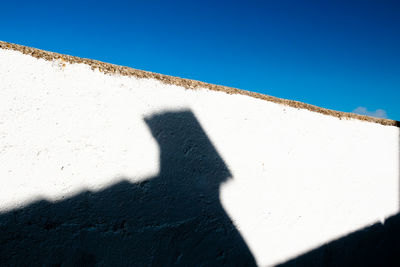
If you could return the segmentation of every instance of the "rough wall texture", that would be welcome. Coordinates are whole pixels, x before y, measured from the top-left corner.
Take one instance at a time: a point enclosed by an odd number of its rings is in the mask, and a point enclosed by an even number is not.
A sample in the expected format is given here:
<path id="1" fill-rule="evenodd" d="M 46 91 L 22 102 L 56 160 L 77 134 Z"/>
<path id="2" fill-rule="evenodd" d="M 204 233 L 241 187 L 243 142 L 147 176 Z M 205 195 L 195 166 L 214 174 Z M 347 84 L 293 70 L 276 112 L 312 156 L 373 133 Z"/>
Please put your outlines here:
<path id="1" fill-rule="evenodd" d="M 157 265 L 256 265 L 330 263 L 327 252 L 343 243 L 329 243 L 364 228 L 373 233 L 376 243 L 381 240 L 373 225 L 377 223 L 385 229 L 392 229 L 394 223 L 385 224 L 385 218 L 395 215 L 399 208 L 399 133 L 398 122 L 326 110 L 300 103 L 182 79 L 139 71 L 89 60 L 70 57 L 0 42 L 0 262 L 6 265 L 60 265 L 64 266 L 87 265 Z M 348 255 L 364 244 L 356 243 L 345 250 Z M 329 254 L 340 258 L 340 250 Z M 392 217 L 389 222 L 398 222 L 397 217 Z M 117 69 L 114 74 L 106 68 Z"/>

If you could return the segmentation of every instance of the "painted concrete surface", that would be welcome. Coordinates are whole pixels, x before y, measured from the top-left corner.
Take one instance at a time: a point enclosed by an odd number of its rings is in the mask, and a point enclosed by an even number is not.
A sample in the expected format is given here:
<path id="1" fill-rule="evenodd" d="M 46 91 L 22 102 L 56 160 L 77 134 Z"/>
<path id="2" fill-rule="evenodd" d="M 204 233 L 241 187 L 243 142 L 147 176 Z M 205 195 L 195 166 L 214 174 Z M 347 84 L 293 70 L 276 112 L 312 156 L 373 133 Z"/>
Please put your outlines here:
<path id="1" fill-rule="evenodd" d="M 0 225 L 1 237 L 0 261 L 17 265 L 45 264 L 150 265 L 273 265 L 285 262 L 327 243 L 396 214 L 399 208 L 399 131 L 397 127 L 356 120 L 344 120 L 241 95 L 230 95 L 205 89 L 191 90 L 154 80 L 103 74 L 83 64 L 72 64 L 33 58 L 12 50 L 0 50 Z"/>

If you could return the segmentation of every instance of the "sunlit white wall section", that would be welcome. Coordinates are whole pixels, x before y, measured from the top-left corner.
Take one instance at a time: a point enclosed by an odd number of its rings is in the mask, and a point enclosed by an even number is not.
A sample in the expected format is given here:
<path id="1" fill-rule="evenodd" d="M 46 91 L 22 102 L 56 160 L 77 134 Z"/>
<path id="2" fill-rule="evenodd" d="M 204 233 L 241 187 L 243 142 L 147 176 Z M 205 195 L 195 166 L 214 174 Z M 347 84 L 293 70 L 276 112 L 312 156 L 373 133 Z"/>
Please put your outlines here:
<path id="1" fill-rule="evenodd" d="M 179 86 L 163 84 L 157 80 L 103 74 L 83 64 L 65 64 L 61 62 L 38 59 L 11 50 L 0 50 L 0 210 L 4 212 L 26 205 L 37 199 L 57 200 L 72 196 L 84 190 L 100 190 L 123 179 L 135 182 L 155 177 L 159 171 L 159 149 L 143 118 L 149 115 L 170 110 L 191 110 L 234 176 L 221 187 L 221 202 L 260 265 L 272 265 L 285 261 L 347 234 L 384 219 L 398 212 L 399 202 L 399 132 L 397 127 L 388 126 L 355 120 L 344 120 L 244 96 L 206 90 L 187 90 Z"/>

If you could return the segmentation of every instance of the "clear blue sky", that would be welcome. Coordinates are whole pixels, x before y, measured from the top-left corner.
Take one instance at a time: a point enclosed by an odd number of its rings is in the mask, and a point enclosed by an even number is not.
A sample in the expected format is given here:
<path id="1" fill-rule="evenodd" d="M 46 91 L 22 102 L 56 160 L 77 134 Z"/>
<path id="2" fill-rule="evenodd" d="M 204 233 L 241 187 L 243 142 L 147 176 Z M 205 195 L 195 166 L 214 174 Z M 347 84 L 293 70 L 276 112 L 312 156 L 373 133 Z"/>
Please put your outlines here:
<path id="1" fill-rule="evenodd" d="M 323 107 L 348 112 L 357 109 L 361 112 L 384 110 L 388 118 L 400 120 L 399 100 L 400 96 L 400 1 L 297 1 L 216 1 L 115 1 L 108 1 L 31 1 L 2 1 L 0 8 L 0 40 L 76 56 L 90 58 L 112 63 L 155 72 L 235 87 L 279 97 L 301 101 Z"/>

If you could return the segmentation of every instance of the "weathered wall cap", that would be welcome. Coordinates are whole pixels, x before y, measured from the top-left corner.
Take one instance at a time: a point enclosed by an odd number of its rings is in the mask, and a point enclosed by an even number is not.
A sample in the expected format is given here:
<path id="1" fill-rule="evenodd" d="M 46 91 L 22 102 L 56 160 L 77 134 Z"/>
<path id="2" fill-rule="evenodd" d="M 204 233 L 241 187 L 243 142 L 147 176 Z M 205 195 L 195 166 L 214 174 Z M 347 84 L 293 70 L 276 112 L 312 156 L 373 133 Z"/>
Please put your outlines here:
<path id="1" fill-rule="evenodd" d="M 106 74 L 116 74 L 126 76 L 132 76 L 138 78 L 156 79 L 165 84 L 177 85 L 189 89 L 195 89 L 204 88 L 215 91 L 219 91 L 231 94 L 236 94 L 245 95 L 256 98 L 300 109 L 304 109 L 330 116 L 336 117 L 340 119 L 354 119 L 386 125 L 400 127 L 400 122 L 395 120 L 384 119 L 350 113 L 336 111 L 319 107 L 298 101 L 284 99 L 262 94 L 239 89 L 225 86 L 212 84 L 199 81 L 176 77 L 135 69 L 128 67 L 116 65 L 95 60 L 60 54 L 29 47 L 6 42 L 0 41 L 0 48 L 18 51 L 24 54 L 40 59 L 44 59 L 50 61 L 57 60 L 61 60 L 72 64 L 77 63 L 81 63 L 89 65 L 92 69 L 96 69 Z"/>

